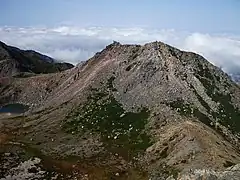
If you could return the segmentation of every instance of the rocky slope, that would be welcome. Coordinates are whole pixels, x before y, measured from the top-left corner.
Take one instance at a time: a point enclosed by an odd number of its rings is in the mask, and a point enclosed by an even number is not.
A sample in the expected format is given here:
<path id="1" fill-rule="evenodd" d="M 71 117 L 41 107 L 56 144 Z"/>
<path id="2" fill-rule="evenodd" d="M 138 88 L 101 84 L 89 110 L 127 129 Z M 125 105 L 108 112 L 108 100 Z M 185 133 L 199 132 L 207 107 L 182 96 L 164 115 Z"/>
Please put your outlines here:
<path id="1" fill-rule="evenodd" d="M 69 69 L 73 67 L 74 66 L 68 63 L 59 63 L 55 62 L 55 60 L 45 55 L 43 55 L 34 51 L 30 50 L 26 50 L 26 51 L 19 49 L 15 47 L 9 46 L 0 41 L 0 79 L 1 77 L 12 76 L 28 76 L 32 75 L 32 73 L 40 74 L 41 73 L 53 73 L 63 71 Z"/>
<path id="2" fill-rule="evenodd" d="M 238 180 L 240 176 L 240 164 L 227 168 L 223 171 L 217 171 L 205 169 L 199 169 L 191 170 L 188 172 L 181 174 L 179 174 L 178 180 L 186 180 L 199 179 L 216 180 Z M 174 178 L 172 177 L 170 177 L 166 180 L 174 180 Z"/>
<path id="3" fill-rule="evenodd" d="M 2 80 L 0 104 L 17 103 L 15 102 L 32 105 L 28 113 L 14 117 L 2 116 L 0 121 L 1 133 L 0 139 L 2 158 L 6 159 L 5 153 L 10 153 L 16 160 L 16 168 L 21 161 L 27 161 L 32 157 L 39 157 L 42 161 L 38 167 L 49 173 L 42 176 L 56 176 L 64 179 L 76 177 L 80 179 L 161 179 L 181 177 L 192 169 L 207 169 L 211 171 L 221 172 L 227 168 L 240 162 L 239 144 L 240 122 L 240 87 L 233 82 L 229 76 L 199 55 L 189 52 L 184 52 L 160 42 L 147 43 L 143 46 L 137 45 L 124 45 L 114 42 L 89 60 L 73 68 L 63 72 L 36 76 L 28 78 L 6 78 Z M 2 170 L 5 177 L 12 173 Z"/>

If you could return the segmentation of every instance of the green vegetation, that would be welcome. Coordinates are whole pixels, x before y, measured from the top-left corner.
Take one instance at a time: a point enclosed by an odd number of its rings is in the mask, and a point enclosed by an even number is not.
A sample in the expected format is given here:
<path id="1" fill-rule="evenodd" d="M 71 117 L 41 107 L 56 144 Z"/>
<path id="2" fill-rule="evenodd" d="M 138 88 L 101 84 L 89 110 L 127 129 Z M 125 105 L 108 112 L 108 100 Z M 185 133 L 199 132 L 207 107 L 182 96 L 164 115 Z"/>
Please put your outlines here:
<path id="1" fill-rule="evenodd" d="M 198 70 L 195 74 L 195 75 L 203 85 L 206 89 L 206 93 L 210 96 L 217 87 L 214 84 L 215 76 L 212 75 L 207 67 L 202 67 L 204 66 L 200 63 L 198 63 Z"/>
<path id="2" fill-rule="evenodd" d="M 192 88 L 194 92 L 202 106 L 209 112 L 211 111 L 211 108 L 210 107 L 203 99 L 197 92 L 195 88 L 191 85 L 191 90 Z"/>
<path id="3" fill-rule="evenodd" d="M 107 81 L 107 88 L 112 91 L 117 91 L 116 87 L 115 89 L 113 83 L 113 82 L 115 79 L 114 75 L 113 77 L 112 75 Z"/>
<path id="4" fill-rule="evenodd" d="M 202 67 L 204 66 L 200 63 L 198 63 L 198 71 L 199 69 L 198 74 L 199 75 L 202 77 L 212 80 L 214 80 L 214 76 L 212 75 L 207 67 Z"/>
<path id="5" fill-rule="evenodd" d="M 180 100 L 173 101 L 169 103 L 166 104 L 168 105 L 174 109 L 175 109 L 182 115 L 187 116 L 191 115 L 193 110 L 190 105 L 191 104 L 185 104 L 183 100 L 182 99 L 178 99 Z"/>
<path id="6" fill-rule="evenodd" d="M 201 112 L 197 109 L 195 108 L 193 113 L 195 117 L 197 117 L 200 121 L 208 126 L 212 126 L 211 125 L 212 120 L 206 115 Z"/>
<path id="7" fill-rule="evenodd" d="M 219 102 L 220 104 L 220 108 L 218 112 L 219 113 L 214 113 L 212 114 L 214 117 L 219 119 L 221 124 L 227 127 L 230 126 L 230 128 L 233 132 L 238 133 L 240 132 L 240 111 L 231 104 L 231 97 L 229 94 L 225 95 L 218 93 L 214 93 L 216 94 L 212 94 L 212 97 L 215 102 Z"/>
<path id="8" fill-rule="evenodd" d="M 167 104 L 171 107 L 171 108 L 176 109 L 181 115 L 189 117 L 194 116 L 200 120 L 200 121 L 209 126 L 210 126 L 211 120 L 208 116 L 199 111 L 198 109 L 194 107 L 190 104 L 184 103 L 185 102 L 181 99 L 180 99 L 176 101 L 173 101 Z"/>
<path id="9" fill-rule="evenodd" d="M 223 94 L 219 92 L 217 88 L 214 84 L 214 82 L 215 78 L 219 82 L 219 77 L 216 78 L 210 72 L 208 68 L 203 68 L 202 64 L 198 64 L 199 71 L 195 74 L 201 82 L 205 88 L 206 89 L 206 93 L 211 97 L 213 101 L 221 103 L 218 112 L 212 112 L 210 108 L 206 102 L 198 95 L 196 91 L 195 92 L 201 104 L 206 108 L 208 113 L 212 115 L 214 119 L 218 121 L 218 122 L 226 127 L 230 128 L 234 133 L 239 133 L 240 131 L 240 120 L 239 122 L 240 116 L 240 111 L 231 104 L 231 95 L 229 94 Z M 230 84 L 226 85 L 229 86 L 229 85 Z"/>
<path id="10" fill-rule="evenodd" d="M 211 111 L 211 110 L 207 103 L 202 99 L 200 95 L 199 95 L 195 92 L 200 102 L 206 109 L 209 114 L 216 120 L 218 120 L 218 122 L 231 130 L 236 133 L 240 132 L 240 122 L 239 120 L 240 116 L 240 112 L 230 103 L 231 99 L 230 95 L 224 95 L 216 93 L 212 96 L 213 98 L 216 102 L 220 102 L 220 109 L 216 112 Z M 212 121 L 209 117 L 201 112 L 196 108 L 191 106 L 190 104 L 186 104 L 183 100 L 179 100 L 169 103 L 168 105 L 174 109 L 176 109 L 181 115 L 186 116 L 193 116 L 197 117 L 200 121 L 209 126 L 211 126 L 210 125 Z"/>
<path id="11" fill-rule="evenodd" d="M 66 118 L 63 128 L 69 133 L 79 133 L 83 134 L 88 132 L 99 133 L 101 136 L 102 140 L 106 145 L 107 148 L 111 151 L 119 154 L 126 158 L 130 158 L 143 151 L 151 145 L 151 141 L 149 137 L 144 130 L 149 116 L 149 111 L 144 108 L 137 113 L 129 112 L 125 112 L 121 104 L 116 101 L 114 97 L 96 89 L 92 89 L 92 94 L 88 97 L 88 101 L 83 105 L 72 111 Z"/>

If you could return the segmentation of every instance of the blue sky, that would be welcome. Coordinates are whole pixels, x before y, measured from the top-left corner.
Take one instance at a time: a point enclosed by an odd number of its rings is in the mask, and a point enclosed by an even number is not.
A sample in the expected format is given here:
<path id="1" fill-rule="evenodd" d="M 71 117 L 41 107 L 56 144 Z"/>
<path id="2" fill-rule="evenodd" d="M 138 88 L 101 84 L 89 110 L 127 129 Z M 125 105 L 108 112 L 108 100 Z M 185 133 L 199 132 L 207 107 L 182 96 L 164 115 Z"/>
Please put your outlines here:
<path id="1" fill-rule="evenodd" d="M 63 60 L 76 64 L 81 61 L 86 60 L 102 49 L 115 39 L 121 43 L 142 44 L 157 40 L 162 41 L 183 50 L 196 52 L 202 55 L 216 66 L 221 66 L 225 72 L 240 72 L 240 0 L 0 0 L 0 40 L 10 45 L 16 46 L 23 49 L 31 49 L 35 50 L 59 60 Z"/>
<path id="2" fill-rule="evenodd" d="M 72 24 L 82 26 L 106 26 L 111 27 L 115 26 L 120 27 L 145 27 L 171 29 L 185 31 L 209 33 L 228 33 L 235 34 L 240 32 L 240 25 L 239 21 L 240 15 L 240 0 L 155 0 L 74 0 L 0 0 L 0 10 L 1 14 L 0 19 L 0 26 L 52 26 L 60 24 Z"/>

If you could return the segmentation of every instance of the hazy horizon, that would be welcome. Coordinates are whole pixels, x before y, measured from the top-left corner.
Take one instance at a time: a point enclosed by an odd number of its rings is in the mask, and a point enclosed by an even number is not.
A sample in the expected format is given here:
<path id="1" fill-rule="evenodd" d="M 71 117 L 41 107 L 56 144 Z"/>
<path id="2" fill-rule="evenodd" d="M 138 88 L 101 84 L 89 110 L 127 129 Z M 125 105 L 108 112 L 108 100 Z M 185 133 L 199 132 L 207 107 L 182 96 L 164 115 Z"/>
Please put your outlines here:
<path id="1" fill-rule="evenodd" d="M 54 58 L 70 62 L 74 64 L 87 59 L 103 48 L 114 40 L 124 43 L 135 43 L 142 44 L 153 41 L 162 41 L 183 50 L 196 52 L 202 55 L 215 65 L 220 66 L 227 72 L 240 72 L 240 24 L 237 23 L 240 16 L 240 1 L 234 0 L 191 1 L 187 0 L 179 1 L 175 0 L 169 1 L 138 1 L 134 0 L 112 1 L 108 0 L 98 1 L 91 0 L 86 2 L 74 0 L 55 0 L 49 1 L 45 0 L 39 1 L 21 0 L 23 1 L 11 0 L 2 0 L 0 8 L 2 15 L 0 18 L 0 40 L 10 45 L 25 49 L 32 49 L 48 55 Z"/>

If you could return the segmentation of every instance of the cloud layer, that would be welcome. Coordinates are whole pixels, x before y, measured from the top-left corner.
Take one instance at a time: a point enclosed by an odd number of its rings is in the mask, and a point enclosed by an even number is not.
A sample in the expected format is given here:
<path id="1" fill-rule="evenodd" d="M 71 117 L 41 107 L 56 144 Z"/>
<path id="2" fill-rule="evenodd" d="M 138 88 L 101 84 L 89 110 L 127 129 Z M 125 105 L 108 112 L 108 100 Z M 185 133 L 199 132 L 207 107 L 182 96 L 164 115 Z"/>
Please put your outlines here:
<path id="1" fill-rule="evenodd" d="M 122 28 L 90 27 L 86 28 L 70 26 L 59 26 L 61 27 L 49 28 L 34 27 L 24 28 L 4 27 L 0 27 L 0 40 L 10 45 L 25 49 L 32 49 L 53 57 L 57 59 L 67 61 L 75 64 L 92 56 L 114 40 L 124 43 L 134 43 L 143 44 L 152 41 L 162 41 L 183 50 L 196 52 L 202 55 L 215 65 L 220 66 L 227 72 L 240 72 L 240 37 L 236 36 L 203 34 L 199 33 L 178 32 L 174 30 L 154 29 L 132 28 Z"/>

